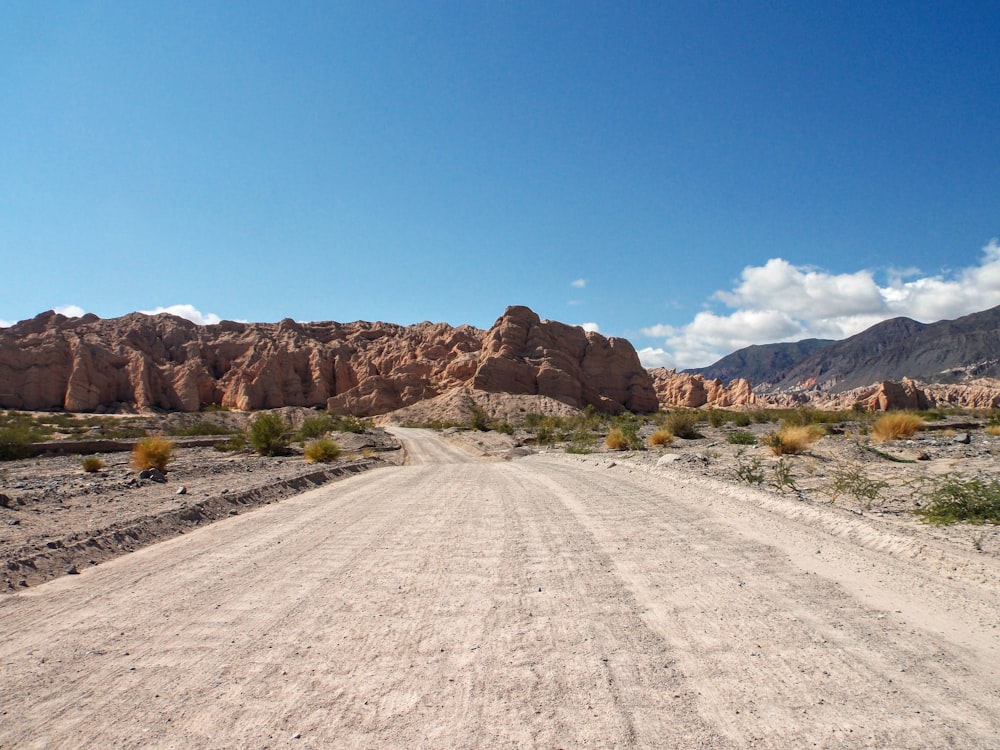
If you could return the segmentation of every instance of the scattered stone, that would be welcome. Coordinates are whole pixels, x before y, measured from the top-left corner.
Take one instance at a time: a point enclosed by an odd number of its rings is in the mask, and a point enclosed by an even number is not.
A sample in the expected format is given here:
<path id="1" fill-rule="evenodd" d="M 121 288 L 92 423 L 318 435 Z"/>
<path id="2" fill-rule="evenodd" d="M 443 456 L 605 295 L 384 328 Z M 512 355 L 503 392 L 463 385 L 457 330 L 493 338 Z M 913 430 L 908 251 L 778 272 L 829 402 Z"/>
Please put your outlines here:
<path id="1" fill-rule="evenodd" d="M 658 466 L 668 465 L 677 461 L 682 457 L 678 454 L 670 453 L 662 455 L 656 462 Z"/>
<path id="2" fill-rule="evenodd" d="M 165 476 L 162 472 L 155 468 L 147 470 L 148 474 L 147 478 L 155 482 L 160 483 L 164 483 L 167 481 Z"/>
<path id="3" fill-rule="evenodd" d="M 187 491 L 185 486 L 180 486 L 175 494 L 180 495 L 184 495 L 188 492 Z"/>
<path id="4" fill-rule="evenodd" d="M 78 569 L 77 569 L 76 565 L 72 564 L 66 568 L 65 573 L 67 575 L 78 575 L 79 573 Z"/>
<path id="5" fill-rule="evenodd" d="M 7 522 L 9 526 L 14 526 L 19 525 L 20 522 L 19 519 L 11 519 Z"/>
<path id="6" fill-rule="evenodd" d="M 4 494 L 0 493 L 0 507 L 5 508 L 11 508 L 12 501 L 10 497 Z"/>
<path id="7" fill-rule="evenodd" d="M 968 431 L 955 436 L 953 440 L 954 444 L 971 444 L 971 435 Z"/>

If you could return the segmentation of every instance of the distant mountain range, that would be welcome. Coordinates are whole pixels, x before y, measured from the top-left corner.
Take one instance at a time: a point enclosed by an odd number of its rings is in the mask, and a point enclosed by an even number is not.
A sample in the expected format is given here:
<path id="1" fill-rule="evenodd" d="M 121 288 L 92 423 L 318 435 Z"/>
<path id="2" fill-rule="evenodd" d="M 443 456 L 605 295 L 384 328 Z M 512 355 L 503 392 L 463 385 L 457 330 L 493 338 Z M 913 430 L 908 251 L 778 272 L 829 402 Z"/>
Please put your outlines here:
<path id="1" fill-rule="evenodd" d="M 926 324 L 902 317 L 884 321 L 856 335 L 840 341 L 809 339 L 797 342 L 746 347 L 725 357 L 710 366 L 686 371 L 710 379 L 718 378 L 727 381 L 740 378 L 750 380 L 756 392 L 778 392 L 814 388 L 833 393 L 844 391 L 887 380 L 898 381 L 905 377 L 929 383 L 958 384 L 981 378 L 1000 378 L 1000 310 L 1000 306 L 956 319 Z"/>

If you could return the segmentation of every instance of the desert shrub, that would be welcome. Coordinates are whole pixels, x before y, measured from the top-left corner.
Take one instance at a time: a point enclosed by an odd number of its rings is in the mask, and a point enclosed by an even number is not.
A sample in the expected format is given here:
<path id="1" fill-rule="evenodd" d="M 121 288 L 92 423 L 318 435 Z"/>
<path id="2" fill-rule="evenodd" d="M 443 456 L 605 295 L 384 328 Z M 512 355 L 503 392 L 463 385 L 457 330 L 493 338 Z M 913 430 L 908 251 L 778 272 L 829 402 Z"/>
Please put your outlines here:
<path id="1" fill-rule="evenodd" d="M 491 428 L 497 432 L 509 435 L 514 435 L 514 427 L 509 422 L 503 421 L 496 421 L 491 424 Z"/>
<path id="2" fill-rule="evenodd" d="M 920 416 L 906 412 L 894 412 L 885 414 L 877 419 L 872 426 L 872 437 L 879 442 L 884 442 L 909 438 L 925 426 L 925 422 Z"/>
<path id="3" fill-rule="evenodd" d="M 615 432 L 620 435 L 623 442 L 623 447 L 619 449 L 637 450 L 641 450 L 643 446 L 643 442 L 639 435 L 640 423 L 639 419 L 627 411 L 613 418 L 611 432 Z"/>
<path id="4" fill-rule="evenodd" d="M 30 429 L 23 425 L 16 425 L 0 428 L 0 460 L 14 460 L 28 457 L 31 453 L 31 446 L 33 441 Z"/>
<path id="5" fill-rule="evenodd" d="M 213 445 L 214 450 L 221 452 L 237 452 L 245 450 L 247 443 L 247 438 L 243 433 L 233 434 L 228 440 L 218 442 Z"/>
<path id="6" fill-rule="evenodd" d="M 734 426 L 741 427 L 749 427 L 752 421 L 749 414 L 745 412 L 737 412 L 732 415 L 731 421 Z"/>
<path id="7" fill-rule="evenodd" d="M 650 446 L 663 446 L 671 444 L 673 441 L 673 434 L 667 428 L 659 428 L 649 437 L 648 442 Z"/>
<path id="8" fill-rule="evenodd" d="M 863 464 L 859 462 L 846 462 L 837 465 L 832 472 L 832 483 L 829 491 L 831 504 L 842 494 L 848 494 L 860 502 L 865 509 L 870 509 L 875 502 L 880 498 L 882 490 L 889 486 L 885 481 L 872 479 L 867 476 Z"/>
<path id="9" fill-rule="evenodd" d="M 791 464 L 782 456 L 773 466 L 773 485 L 780 491 L 788 490 L 793 491 L 798 490 L 793 476 Z"/>
<path id="10" fill-rule="evenodd" d="M 762 442 L 776 455 L 798 454 L 804 452 L 809 446 L 823 435 L 823 430 L 815 425 L 785 425 L 777 432 L 771 433 L 763 438 Z"/>
<path id="11" fill-rule="evenodd" d="M 322 437 L 328 433 L 335 430 L 335 420 L 328 415 L 306 418 L 301 426 L 295 435 L 295 439 L 304 441 Z"/>
<path id="12" fill-rule="evenodd" d="M 489 430 L 489 418 L 485 411 L 481 408 L 475 405 L 471 406 L 471 412 L 469 424 L 471 429 L 479 431 L 485 431 Z"/>
<path id="13" fill-rule="evenodd" d="M 140 471 L 155 468 L 164 473 L 172 455 L 174 443 L 168 439 L 159 437 L 151 437 L 140 440 L 133 449 L 131 456 L 131 464 L 136 470 Z"/>
<path id="14" fill-rule="evenodd" d="M 95 456 L 86 456 L 81 461 L 82 470 L 88 473 L 92 473 L 97 472 L 104 468 L 104 464 L 102 460 Z"/>
<path id="15" fill-rule="evenodd" d="M 986 431 L 990 436 L 1000 436 L 1000 424 L 991 424 L 987 426 Z"/>
<path id="16" fill-rule="evenodd" d="M 341 450 L 339 445 L 335 442 L 327 438 L 317 438 L 306 444 L 304 448 L 304 456 L 307 461 L 311 463 L 326 463 L 334 461 L 340 456 Z"/>
<path id="17" fill-rule="evenodd" d="M 727 435 L 726 439 L 727 443 L 738 445 L 755 445 L 757 441 L 753 433 L 745 430 L 738 430 Z"/>
<path id="18" fill-rule="evenodd" d="M 755 456 L 745 460 L 740 456 L 738 456 L 735 470 L 735 474 L 738 480 L 751 484 L 761 484 L 765 477 L 761 460 Z"/>
<path id="19" fill-rule="evenodd" d="M 627 447 L 627 440 L 622 428 L 616 427 L 609 432 L 605 439 L 605 443 L 606 447 L 612 450 L 625 450 Z"/>
<path id="20" fill-rule="evenodd" d="M 290 427 L 278 414 L 268 413 L 261 413 L 250 427 L 248 440 L 255 451 L 261 455 L 271 456 L 286 454 L 290 440 Z"/>
<path id="21" fill-rule="evenodd" d="M 697 430 L 698 416 L 694 411 L 685 409 L 677 409 L 670 412 L 667 416 L 665 422 L 665 427 L 676 437 L 684 439 L 694 439 L 702 436 Z"/>
<path id="22" fill-rule="evenodd" d="M 966 522 L 977 524 L 1000 524 L 1000 479 L 985 480 L 980 478 L 964 479 L 947 476 L 932 485 L 925 498 L 930 502 L 925 506 L 914 511 L 925 522 L 942 525 Z"/>
<path id="23" fill-rule="evenodd" d="M 775 415 L 772 414 L 770 410 L 764 409 L 757 409 L 748 414 L 749 417 L 754 423 L 763 424 L 769 423 L 775 420 Z"/>
<path id="24" fill-rule="evenodd" d="M 727 416 L 724 411 L 717 409 L 712 409 L 708 411 L 708 421 L 711 426 L 717 428 L 725 424 L 727 420 Z"/>
<path id="25" fill-rule="evenodd" d="M 201 421 L 190 426 L 171 429 L 170 434 L 174 436 L 203 436 L 226 435 L 231 434 L 235 431 L 230 428 L 207 421 Z"/>

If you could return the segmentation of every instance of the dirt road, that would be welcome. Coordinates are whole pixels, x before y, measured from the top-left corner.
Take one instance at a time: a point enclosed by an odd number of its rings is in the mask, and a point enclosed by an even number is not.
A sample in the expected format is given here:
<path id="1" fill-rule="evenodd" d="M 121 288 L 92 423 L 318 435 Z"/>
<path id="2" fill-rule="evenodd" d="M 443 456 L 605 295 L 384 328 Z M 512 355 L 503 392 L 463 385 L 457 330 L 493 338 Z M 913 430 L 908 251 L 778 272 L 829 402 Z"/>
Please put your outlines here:
<path id="1" fill-rule="evenodd" d="M 956 564 L 839 516 L 830 521 L 800 514 L 793 499 L 772 501 L 583 457 L 542 455 L 509 462 L 481 461 L 424 431 L 401 431 L 411 463 L 359 475 L 0 600 L 0 747 L 190 747 L 309 748 L 358 747 L 994 748 L 1000 746 L 1000 640 L 996 569 Z"/>

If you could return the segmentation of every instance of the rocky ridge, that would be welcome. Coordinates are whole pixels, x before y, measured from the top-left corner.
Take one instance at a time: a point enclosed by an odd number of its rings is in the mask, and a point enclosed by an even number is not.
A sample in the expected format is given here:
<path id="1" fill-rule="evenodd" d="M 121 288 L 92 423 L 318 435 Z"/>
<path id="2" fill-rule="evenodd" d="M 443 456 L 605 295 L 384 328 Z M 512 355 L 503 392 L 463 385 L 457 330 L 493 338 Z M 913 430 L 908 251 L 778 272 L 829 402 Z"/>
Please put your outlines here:
<path id="1" fill-rule="evenodd" d="M 0 408 L 84 412 L 129 409 L 193 412 L 209 404 L 245 410 L 298 406 L 326 407 L 335 412 L 364 417 L 390 412 L 459 388 L 544 396 L 578 409 L 589 405 L 603 412 L 657 410 L 659 403 L 651 381 L 630 342 L 543 319 L 526 307 L 509 307 L 489 330 L 427 322 L 409 326 L 361 321 L 345 324 L 334 322 L 300 323 L 287 319 L 276 324 L 224 322 L 204 327 L 175 316 L 134 314 L 103 320 L 91 315 L 72 319 L 50 311 L 0 331 Z"/>

